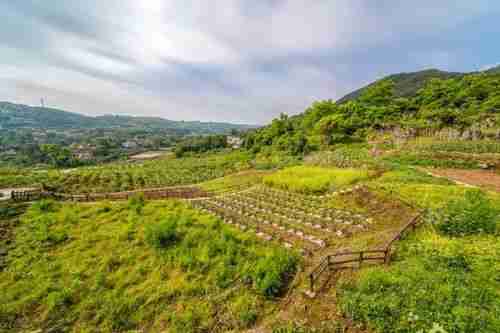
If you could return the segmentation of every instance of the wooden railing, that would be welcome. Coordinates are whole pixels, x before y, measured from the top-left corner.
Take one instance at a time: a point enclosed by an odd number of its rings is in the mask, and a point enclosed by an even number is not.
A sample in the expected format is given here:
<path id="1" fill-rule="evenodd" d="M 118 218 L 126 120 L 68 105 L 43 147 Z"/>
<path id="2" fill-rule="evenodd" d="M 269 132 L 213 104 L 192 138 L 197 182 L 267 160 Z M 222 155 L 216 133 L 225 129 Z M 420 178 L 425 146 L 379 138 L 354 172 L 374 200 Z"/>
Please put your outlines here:
<path id="1" fill-rule="evenodd" d="M 326 271 L 330 272 L 339 270 L 360 268 L 366 262 L 380 262 L 386 264 L 390 262 L 392 249 L 395 242 L 404 238 L 411 231 L 415 230 L 418 225 L 422 222 L 421 217 L 423 213 L 422 211 L 408 222 L 382 249 L 372 249 L 360 251 L 344 252 L 339 252 L 325 256 L 321 261 L 309 274 L 309 286 L 311 293 L 314 293 L 316 283 L 319 279 Z"/>
<path id="2" fill-rule="evenodd" d="M 40 189 L 29 189 L 31 190 L 15 191 L 15 190 L 11 192 L 11 198 L 13 201 L 20 202 L 39 200 L 44 197 L 46 193 L 44 192 Z"/>
<path id="3" fill-rule="evenodd" d="M 11 195 L 12 200 L 18 202 L 39 200 L 45 198 L 49 198 L 62 201 L 88 202 L 106 200 L 116 201 L 121 200 L 127 200 L 131 197 L 140 194 L 144 195 L 144 198 L 149 200 L 154 199 L 177 198 L 187 199 L 211 196 L 213 194 L 196 187 L 179 187 L 177 188 L 172 188 L 154 189 L 122 192 L 100 193 L 74 194 L 59 193 L 50 191 L 44 191 L 40 189 L 25 191 L 13 191 Z"/>

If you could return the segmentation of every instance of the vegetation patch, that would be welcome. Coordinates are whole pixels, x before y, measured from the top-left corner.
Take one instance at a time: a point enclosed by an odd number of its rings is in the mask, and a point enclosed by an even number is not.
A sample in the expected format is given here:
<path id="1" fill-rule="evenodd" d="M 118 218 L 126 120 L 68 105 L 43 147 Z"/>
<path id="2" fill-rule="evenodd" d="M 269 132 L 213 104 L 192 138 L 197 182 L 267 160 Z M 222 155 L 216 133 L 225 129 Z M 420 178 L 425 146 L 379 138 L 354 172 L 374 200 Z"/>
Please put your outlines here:
<path id="1" fill-rule="evenodd" d="M 345 280 L 339 289 L 341 291 L 340 304 L 343 311 L 356 321 L 364 323 L 377 332 L 496 332 L 500 331 L 500 282 L 497 277 L 500 270 L 500 249 L 498 237 L 488 236 L 469 237 L 465 242 L 458 239 L 453 239 L 438 235 L 432 231 L 421 232 L 417 238 L 406 242 L 400 246 L 396 260 L 389 268 L 374 268 L 361 271 L 356 280 Z"/>
<path id="2" fill-rule="evenodd" d="M 244 187 L 248 187 L 257 184 L 261 183 L 264 175 L 269 174 L 269 171 L 256 171 L 252 170 L 250 171 L 246 171 L 226 176 L 222 178 L 211 180 L 200 184 L 201 188 L 206 191 L 220 192 L 222 191 Z"/>
<path id="3" fill-rule="evenodd" d="M 271 175 L 264 177 L 264 183 L 267 185 L 302 193 L 315 194 L 324 193 L 331 190 L 353 184 L 359 181 L 368 179 L 370 175 L 369 171 L 358 169 L 334 169 L 318 167 L 304 166 L 296 166 L 279 171 Z"/>
<path id="4" fill-rule="evenodd" d="M 451 236 L 463 236 L 482 233 L 489 234 L 494 234 L 497 229 L 497 225 L 499 221 L 499 211 L 486 196 L 484 193 L 478 190 L 470 190 L 465 192 L 465 197 L 453 200 L 447 204 L 445 208 L 436 212 L 436 224 L 441 233 Z"/>
<path id="5" fill-rule="evenodd" d="M 214 217 L 198 213 L 179 202 L 166 201 L 144 202 L 136 198 L 127 203 L 115 203 L 103 202 L 91 205 L 43 201 L 33 205 L 25 214 L 16 230 L 16 247 L 8 253 L 5 270 L 0 273 L 0 287 L 3 292 L 0 307 L 0 321 L 2 330 L 17 331 L 37 329 L 111 332 L 141 329 L 148 331 L 187 332 L 239 330 L 253 325 L 273 303 L 272 297 L 280 295 L 287 286 L 287 282 L 297 269 L 298 257 L 272 244 L 265 244 L 253 237 L 226 226 Z"/>

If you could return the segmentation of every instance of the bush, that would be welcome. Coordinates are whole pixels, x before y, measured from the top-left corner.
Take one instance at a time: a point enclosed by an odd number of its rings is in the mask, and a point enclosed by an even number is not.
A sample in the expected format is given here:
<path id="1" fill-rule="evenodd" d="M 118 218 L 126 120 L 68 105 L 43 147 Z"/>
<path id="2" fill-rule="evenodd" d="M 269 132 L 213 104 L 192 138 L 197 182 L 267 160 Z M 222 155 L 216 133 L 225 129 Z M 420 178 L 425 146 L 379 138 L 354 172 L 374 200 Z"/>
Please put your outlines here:
<path id="1" fill-rule="evenodd" d="M 142 193 L 138 193 L 129 198 L 128 203 L 129 208 L 130 208 L 138 214 L 140 214 L 145 204 L 144 194 Z"/>
<path id="2" fill-rule="evenodd" d="M 173 244 L 178 240 L 179 236 L 177 230 L 177 223 L 175 217 L 171 216 L 169 218 L 160 222 L 154 224 L 150 224 L 146 226 L 145 231 L 145 239 L 148 244 L 157 249 L 163 249 Z"/>
<path id="3" fill-rule="evenodd" d="M 452 236 L 462 236 L 482 233 L 493 234 L 496 232 L 499 210 L 495 208 L 483 192 L 476 190 L 470 190 L 465 192 L 464 198 L 451 201 L 445 208 L 442 213 L 438 215 L 437 227 L 444 234 Z"/>
<path id="4" fill-rule="evenodd" d="M 255 289 L 261 294 L 268 296 L 277 296 L 282 293 L 288 278 L 295 272 L 298 261 L 297 257 L 291 256 L 283 250 L 277 250 L 277 251 L 259 260 L 256 264 L 251 276 Z"/>

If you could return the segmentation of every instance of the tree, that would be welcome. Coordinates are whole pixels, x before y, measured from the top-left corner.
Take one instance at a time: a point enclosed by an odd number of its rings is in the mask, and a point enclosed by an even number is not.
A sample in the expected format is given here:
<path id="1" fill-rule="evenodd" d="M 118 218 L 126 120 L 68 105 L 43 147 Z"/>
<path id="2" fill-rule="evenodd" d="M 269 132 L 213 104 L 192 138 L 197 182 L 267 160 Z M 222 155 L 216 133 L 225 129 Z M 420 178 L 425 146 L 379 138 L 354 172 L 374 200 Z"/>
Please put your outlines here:
<path id="1" fill-rule="evenodd" d="M 43 144 L 40 148 L 41 151 L 50 164 L 56 167 L 68 167 L 74 165 L 75 161 L 73 160 L 71 152 L 68 148 L 64 148 L 58 145 L 54 144 Z"/>

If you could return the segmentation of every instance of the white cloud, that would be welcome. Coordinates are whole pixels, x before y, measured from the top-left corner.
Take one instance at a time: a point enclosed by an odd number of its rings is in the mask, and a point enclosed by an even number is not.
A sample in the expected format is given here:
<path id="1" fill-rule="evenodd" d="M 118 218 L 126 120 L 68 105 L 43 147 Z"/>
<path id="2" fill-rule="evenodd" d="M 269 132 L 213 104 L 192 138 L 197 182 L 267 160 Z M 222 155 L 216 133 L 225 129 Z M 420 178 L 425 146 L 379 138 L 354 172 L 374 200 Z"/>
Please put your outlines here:
<path id="1" fill-rule="evenodd" d="M 264 123 L 281 112 L 296 113 L 302 111 L 312 100 L 339 97 L 349 89 L 384 72 L 406 67 L 460 65 L 460 56 L 454 47 L 422 44 L 422 40 L 441 40 L 446 36 L 455 37 L 460 26 L 479 18 L 495 17 L 500 7 L 486 0 L 473 2 L 462 0 L 409 2 L 382 0 L 372 1 L 364 0 L 225 0 L 197 1 L 153 0 L 61 1 L 56 3 L 27 0 L 0 3 L 0 19 L 3 25 L 0 31 L 0 99 L 36 103 L 42 95 L 59 107 L 87 113 L 100 114 L 110 112 L 160 116 L 176 119 L 228 120 Z M 377 67 L 377 63 L 390 64 L 385 67 Z"/>

